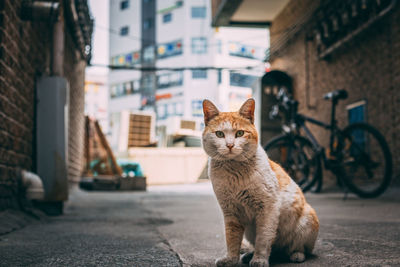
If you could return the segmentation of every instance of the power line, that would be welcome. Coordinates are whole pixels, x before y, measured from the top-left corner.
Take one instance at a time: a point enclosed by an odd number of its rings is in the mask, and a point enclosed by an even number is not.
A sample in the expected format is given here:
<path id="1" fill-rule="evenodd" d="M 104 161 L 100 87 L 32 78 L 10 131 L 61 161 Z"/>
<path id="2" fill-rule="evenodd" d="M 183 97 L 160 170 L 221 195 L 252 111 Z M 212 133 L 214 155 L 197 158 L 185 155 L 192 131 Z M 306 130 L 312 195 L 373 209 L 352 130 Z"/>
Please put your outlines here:
<path id="1" fill-rule="evenodd" d="M 113 70 L 126 70 L 141 71 L 146 72 L 167 71 L 173 71 L 194 70 L 231 70 L 233 71 L 238 70 L 236 71 L 243 70 L 253 70 L 262 67 L 261 65 L 248 66 L 234 67 L 226 67 L 204 66 L 195 66 L 173 67 L 148 67 L 126 66 L 120 66 L 104 64 L 99 64 L 93 63 L 95 64 L 90 64 L 90 66 L 95 67 L 102 67 L 107 68 Z"/>
<path id="2" fill-rule="evenodd" d="M 120 36 L 120 32 L 119 34 L 119 31 L 114 29 L 99 25 L 95 24 L 94 23 L 94 27 L 99 29 L 102 30 L 107 31 L 112 34 L 114 34 Z M 155 44 L 155 40 L 147 39 L 131 35 L 128 34 L 120 37 L 123 37 L 137 41 L 145 41 L 154 42 Z"/>
<path id="3" fill-rule="evenodd" d="M 156 40 L 143 38 L 129 34 L 121 36 L 119 31 L 115 29 L 110 28 L 100 25 L 94 24 L 94 27 L 104 31 L 107 31 L 112 34 L 120 36 L 122 38 L 126 38 L 137 41 L 146 41 L 154 43 L 154 45 L 157 45 Z M 235 41 L 231 41 L 234 42 L 240 43 L 247 40 L 255 40 L 263 38 L 265 38 L 265 36 L 261 36 L 257 35 L 257 36 L 252 37 L 241 40 Z M 229 43 L 222 44 L 224 43 L 221 42 L 209 43 L 207 42 L 205 46 L 210 47 L 222 45 L 229 45 Z M 191 47 L 191 45 L 189 44 L 182 44 L 182 46 Z"/>

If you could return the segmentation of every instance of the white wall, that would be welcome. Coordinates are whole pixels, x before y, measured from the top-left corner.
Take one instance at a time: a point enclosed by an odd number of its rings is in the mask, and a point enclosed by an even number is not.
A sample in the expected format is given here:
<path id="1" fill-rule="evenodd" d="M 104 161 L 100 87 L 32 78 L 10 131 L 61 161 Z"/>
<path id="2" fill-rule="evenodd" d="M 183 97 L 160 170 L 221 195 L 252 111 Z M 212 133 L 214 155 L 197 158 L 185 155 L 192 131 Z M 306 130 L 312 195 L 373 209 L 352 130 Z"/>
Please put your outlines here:
<path id="1" fill-rule="evenodd" d="M 130 52 L 141 50 L 141 4 L 141 0 L 130 0 L 128 9 L 120 10 L 120 2 L 122 1 L 111 0 L 109 12 L 110 12 L 110 28 L 114 33 L 110 33 L 110 51 L 109 58 L 122 54 L 126 54 Z M 131 96 L 111 98 L 109 104 L 111 112 L 121 111 L 127 109 L 138 109 L 140 106 L 136 100 L 140 96 L 137 95 Z M 140 71 L 126 70 L 114 70 L 110 72 L 109 79 L 109 86 L 135 80 L 139 80 L 141 75 Z M 121 27 L 128 26 L 129 30 L 128 36 L 120 36 L 119 33 Z"/>
<path id="2" fill-rule="evenodd" d="M 150 185 L 169 184 L 188 183 L 196 183 L 207 163 L 208 157 L 202 148 L 131 148 L 128 152 L 128 159 L 139 162 L 147 179 L 147 184 Z"/>
<path id="3" fill-rule="evenodd" d="M 122 1 L 111 0 L 109 12 L 110 12 L 110 27 L 112 31 L 116 31 L 116 33 L 110 33 L 110 57 L 121 53 L 125 53 L 131 51 L 139 50 L 141 45 L 141 2 L 140 0 L 130 0 L 129 8 L 122 10 L 120 8 L 120 2 Z M 119 36 L 119 29 L 124 26 L 129 26 L 129 36 Z"/>
<path id="4" fill-rule="evenodd" d="M 95 20 L 92 42 L 92 56 L 91 63 L 96 64 L 107 65 L 109 58 L 109 32 L 107 29 L 109 26 L 109 0 L 89 0 L 89 4 L 91 13 Z M 86 74 L 99 75 L 108 74 L 108 68 L 100 67 L 86 67 Z"/>

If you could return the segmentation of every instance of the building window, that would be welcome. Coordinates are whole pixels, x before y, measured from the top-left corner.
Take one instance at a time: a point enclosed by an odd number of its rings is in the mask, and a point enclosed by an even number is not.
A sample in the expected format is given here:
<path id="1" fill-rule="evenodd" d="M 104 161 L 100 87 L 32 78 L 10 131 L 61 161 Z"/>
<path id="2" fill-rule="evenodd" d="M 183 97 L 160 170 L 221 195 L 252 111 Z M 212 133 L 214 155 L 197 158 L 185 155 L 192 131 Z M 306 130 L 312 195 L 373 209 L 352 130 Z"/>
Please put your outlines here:
<path id="1" fill-rule="evenodd" d="M 143 54 L 143 61 L 146 62 L 153 62 L 155 58 L 155 47 L 153 46 L 149 46 L 145 48 L 144 47 Z"/>
<path id="2" fill-rule="evenodd" d="M 264 59 L 266 55 L 265 50 L 259 47 L 251 46 L 250 45 L 246 45 L 236 42 L 229 42 L 229 55 L 234 56 L 247 58 L 254 59 Z"/>
<path id="3" fill-rule="evenodd" d="M 175 107 L 176 113 L 176 115 L 180 115 L 181 117 L 183 115 L 184 107 L 182 102 L 178 102 L 178 104 L 177 102 Z"/>
<path id="4" fill-rule="evenodd" d="M 195 54 L 202 54 L 207 53 L 207 39 L 204 37 L 194 37 L 196 38 L 192 38 L 192 53 Z"/>
<path id="5" fill-rule="evenodd" d="M 159 105 L 157 108 L 157 114 L 159 119 L 163 119 L 165 118 L 167 114 L 166 113 L 166 105 Z"/>
<path id="6" fill-rule="evenodd" d="M 217 74 L 217 78 L 218 84 L 221 84 L 222 82 L 222 70 L 220 69 L 218 69 Z"/>
<path id="7" fill-rule="evenodd" d="M 125 27 L 121 27 L 120 30 L 120 36 L 127 36 L 129 33 L 129 27 L 127 26 L 123 26 Z"/>
<path id="8" fill-rule="evenodd" d="M 192 100 L 192 116 L 197 117 L 202 117 L 203 115 L 203 113 L 202 100 Z"/>
<path id="9" fill-rule="evenodd" d="M 231 86 L 244 87 L 251 88 L 255 82 L 258 78 L 256 76 L 241 74 L 242 73 L 231 72 L 230 75 L 230 84 Z"/>
<path id="10" fill-rule="evenodd" d="M 129 0 L 124 0 L 120 2 L 120 9 L 123 10 L 128 9 L 129 7 Z"/>
<path id="11" fill-rule="evenodd" d="M 172 116 L 175 115 L 175 106 L 172 102 L 171 104 L 168 104 L 167 107 L 167 114 Z"/>
<path id="12" fill-rule="evenodd" d="M 166 13 L 168 14 L 164 14 L 163 17 L 163 23 L 166 23 L 171 22 L 172 18 L 172 14 L 170 13 Z"/>
<path id="13" fill-rule="evenodd" d="M 167 57 L 179 55 L 183 53 L 182 42 L 181 40 L 177 40 L 179 41 L 168 42 L 170 43 L 159 44 L 157 47 L 157 58 L 161 59 L 162 58 L 167 58 Z"/>
<path id="14" fill-rule="evenodd" d="M 133 93 L 133 82 L 127 82 L 125 83 L 124 84 L 124 91 L 125 95 L 129 95 Z"/>
<path id="15" fill-rule="evenodd" d="M 145 74 L 147 75 L 143 75 L 142 79 L 141 88 L 146 90 L 146 89 L 148 90 L 153 88 L 154 86 L 154 77 L 156 76 L 149 74 Z"/>
<path id="16" fill-rule="evenodd" d="M 115 84 L 111 86 L 111 98 L 126 96 L 134 94 L 138 92 L 140 88 L 140 82 L 137 80 L 133 81 L 130 81 L 118 84 Z"/>
<path id="17" fill-rule="evenodd" d="M 207 79 L 207 70 L 203 69 L 194 69 L 196 70 L 192 70 L 192 78 L 195 79 Z"/>
<path id="18" fill-rule="evenodd" d="M 147 19 L 143 21 L 143 29 L 149 29 L 153 27 L 153 20 L 151 19 Z"/>
<path id="19" fill-rule="evenodd" d="M 124 89 L 122 84 L 118 84 L 116 87 L 116 96 L 119 97 L 124 95 Z"/>
<path id="20" fill-rule="evenodd" d="M 155 58 L 155 47 L 153 46 L 149 46 L 145 48 L 144 47 L 143 54 L 143 61 L 146 62 L 153 62 Z"/>
<path id="21" fill-rule="evenodd" d="M 192 18 L 205 18 L 206 16 L 206 7 L 192 7 L 191 10 L 191 14 Z"/>
<path id="22" fill-rule="evenodd" d="M 216 45 L 217 49 L 217 52 L 218 54 L 222 54 L 222 40 L 218 39 L 217 42 L 217 47 Z"/>
<path id="23" fill-rule="evenodd" d="M 117 97 L 116 96 L 117 90 L 116 85 L 112 85 L 111 88 L 110 92 L 111 98 Z"/>
<path id="24" fill-rule="evenodd" d="M 177 71 L 177 72 L 162 74 L 158 76 L 157 77 L 157 87 L 158 89 L 162 89 L 177 86 L 181 86 L 183 83 L 183 72 L 181 71 Z"/>

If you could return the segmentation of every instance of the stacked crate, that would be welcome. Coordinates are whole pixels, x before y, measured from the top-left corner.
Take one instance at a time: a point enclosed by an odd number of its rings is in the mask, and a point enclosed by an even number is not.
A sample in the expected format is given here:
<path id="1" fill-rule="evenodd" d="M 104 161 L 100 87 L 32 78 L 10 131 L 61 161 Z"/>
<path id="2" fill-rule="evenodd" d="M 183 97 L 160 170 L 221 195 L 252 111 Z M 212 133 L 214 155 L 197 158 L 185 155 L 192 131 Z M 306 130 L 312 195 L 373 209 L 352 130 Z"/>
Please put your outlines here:
<path id="1" fill-rule="evenodd" d="M 151 145 L 152 120 L 152 115 L 136 114 L 130 114 L 129 119 L 129 123 L 128 144 L 128 148 L 133 147 L 142 147 Z"/>

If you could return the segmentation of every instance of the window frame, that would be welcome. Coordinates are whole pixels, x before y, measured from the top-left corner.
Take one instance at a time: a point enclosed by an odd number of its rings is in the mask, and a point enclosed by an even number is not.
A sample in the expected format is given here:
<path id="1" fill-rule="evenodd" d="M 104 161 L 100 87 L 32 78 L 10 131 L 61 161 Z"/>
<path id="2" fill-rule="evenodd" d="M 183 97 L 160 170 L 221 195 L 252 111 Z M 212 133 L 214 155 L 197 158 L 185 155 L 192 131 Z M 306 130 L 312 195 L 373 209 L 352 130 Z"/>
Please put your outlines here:
<path id="1" fill-rule="evenodd" d="M 145 30 L 148 30 L 152 28 L 153 26 L 154 28 L 154 20 L 152 18 L 148 18 L 148 19 L 143 20 L 142 28 Z"/>
<path id="2" fill-rule="evenodd" d="M 123 26 L 120 28 L 119 35 L 124 37 L 129 35 L 129 26 L 127 25 L 125 26 Z M 124 33 L 125 31 L 123 30 L 126 30 L 126 33 Z"/>
<path id="3" fill-rule="evenodd" d="M 191 50 L 192 54 L 207 54 L 208 51 L 207 46 L 207 38 L 205 37 L 192 37 L 191 40 Z M 195 43 L 198 42 L 197 44 Z M 204 43 L 201 43 L 202 42 Z"/>
<path id="4" fill-rule="evenodd" d="M 128 9 L 129 9 L 130 5 L 130 0 L 124 0 L 120 1 L 120 10 L 122 11 Z"/>
<path id="5" fill-rule="evenodd" d="M 191 9 L 191 18 L 194 19 L 205 19 L 207 16 L 207 8 L 204 6 L 192 6 Z M 202 13 L 198 13 L 197 15 L 193 15 L 195 14 L 194 10 L 197 10 L 197 12 L 200 12 L 200 9 Z"/>
<path id="6" fill-rule="evenodd" d="M 193 69 L 192 72 L 192 79 L 197 79 L 195 80 L 202 79 L 208 79 L 208 73 L 206 69 Z M 203 76 L 201 75 L 195 75 L 196 71 L 197 73 L 197 74 L 201 73 L 205 73 L 205 75 Z"/>
<path id="7" fill-rule="evenodd" d="M 163 24 L 166 24 L 171 22 L 172 20 L 172 14 L 173 13 L 169 12 L 162 15 L 162 20 Z M 169 19 L 170 20 L 166 20 L 167 16 Z"/>

